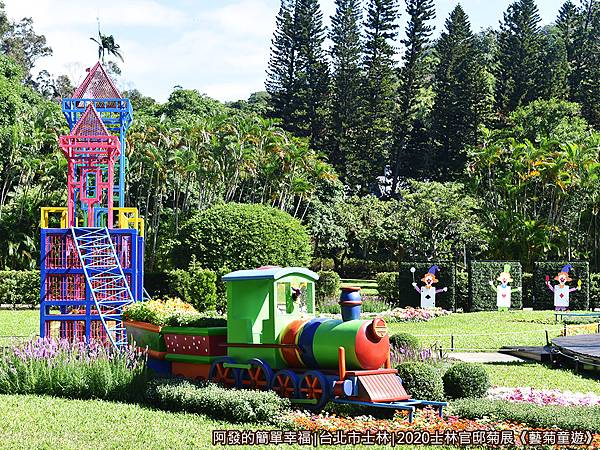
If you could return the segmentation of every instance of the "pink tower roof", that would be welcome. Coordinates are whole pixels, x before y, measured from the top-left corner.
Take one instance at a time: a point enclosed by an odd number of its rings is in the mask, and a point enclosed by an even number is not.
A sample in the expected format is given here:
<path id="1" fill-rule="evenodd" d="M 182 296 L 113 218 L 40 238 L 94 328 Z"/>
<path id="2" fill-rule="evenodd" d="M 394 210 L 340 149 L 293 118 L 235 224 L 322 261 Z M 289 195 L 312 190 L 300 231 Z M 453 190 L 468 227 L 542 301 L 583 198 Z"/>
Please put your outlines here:
<path id="1" fill-rule="evenodd" d="M 77 122 L 71 133 L 72 136 L 110 136 L 108 131 L 97 111 L 91 103 L 89 103 L 86 109 Z"/>
<path id="2" fill-rule="evenodd" d="M 75 91 L 72 98 L 89 98 L 93 99 L 104 98 L 121 98 L 121 94 L 115 86 L 103 67 L 99 61 L 94 66 L 94 67 L 88 70 L 88 74 L 80 86 Z"/>

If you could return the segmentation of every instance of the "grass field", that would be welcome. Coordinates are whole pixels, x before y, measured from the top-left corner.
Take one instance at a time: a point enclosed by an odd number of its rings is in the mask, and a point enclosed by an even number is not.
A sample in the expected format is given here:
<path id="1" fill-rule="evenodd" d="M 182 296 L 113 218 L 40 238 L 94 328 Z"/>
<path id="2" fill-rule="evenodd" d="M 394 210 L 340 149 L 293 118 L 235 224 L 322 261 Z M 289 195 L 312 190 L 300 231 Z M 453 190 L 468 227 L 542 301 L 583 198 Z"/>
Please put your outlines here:
<path id="1" fill-rule="evenodd" d="M 446 349 L 451 347 L 452 337 L 454 335 L 454 348 L 474 351 L 497 350 L 504 346 L 525 345 L 546 345 L 546 329 L 550 339 L 559 335 L 563 328 L 563 324 L 555 323 L 553 311 L 515 311 L 495 312 L 457 313 L 437 318 L 428 322 L 412 322 L 395 323 L 389 324 L 391 333 L 406 332 L 418 336 L 422 344 L 441 346 Z"/>
<path id="2" fill-rule="evenodd" d="M 0 337 L 5 336 L 33 336 L 39 333 L 39 320 L 40 314 L 39 310 L 0 310 Z"/>
<path id="3" fill-rule="evenodd" d="M 550 366 L 533 362 L 523 362 L 521 363 L 487 363 L 485 366 L 490 376 L 492 385 L 496 386 L 511 387 L 530 387 L 538 389 L 557 389 L 565 391 L 578 392 L 586 393 L 591 392 L 600 395 L 600 379 L 577 374 L 569 370 L 554 368 Z"/>

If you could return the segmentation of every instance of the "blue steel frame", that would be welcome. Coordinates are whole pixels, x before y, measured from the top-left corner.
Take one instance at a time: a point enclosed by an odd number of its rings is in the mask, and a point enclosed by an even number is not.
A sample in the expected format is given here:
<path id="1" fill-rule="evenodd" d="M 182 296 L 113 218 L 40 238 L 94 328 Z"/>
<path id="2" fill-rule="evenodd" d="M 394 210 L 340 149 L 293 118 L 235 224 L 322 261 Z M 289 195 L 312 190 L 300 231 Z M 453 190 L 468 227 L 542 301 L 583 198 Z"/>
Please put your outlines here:
<path id="1" fill-rule="evenodd" d="M 126 158 L 125 154 L 126 138 L 126 133 L 133 120 L 133 112 L 129 98 L 103 98 L 99 99 L 85 98 L 66 98 L 62 100 L 62 110 L 71 131 L 89 103 L 93 104 L 100 116 L 107 129 L 112 133 L 119 136 L 121 147 L 121 153 L 119 159 L 119 170 L 118 183 L 115 183 L 114 192 L 119 200 L 119 207 L 125 207 L 125 178 Z"/>
<path id="2" fill-rule="evenodd" d="M 101 322 L 100 314 L 94 314 L 95 306 L 90 290 L 86 283 L 85 292 L 85 300 L 75 300 L 64 298 L 60 300 L 47 300 L 46 281 L 48 275 L 84 275 L 84 268 L 48 268 L 45 261 L 49 251 L 46 247 L 47 235 L 71 236 L 71 228 L 41 228 L 41 246 L 40 269 L 41 273 L 40 300 L 40 337 L 46 337 L 46 322 L 57 321 L 66 322 L 85 321 L 85 337 L 88 341 L 91 336 L 91 322 Z M 131 281 L 130 288 L 135 301 L 142 301 L 144 296 L 143 282 L 144 278 L 143 263 L 143 256 L 144 239 L 138 233 L 136 229 L 110 229 L 108 233 L 112 236 L 131 236 L 131 267 L 122 269 L 125 276 L 129 275 Z M 69 314 L 68 307 L 85 308 L 85 314 Z M 50 308 L 59 307 L 60 314 L 51 314 Z M 60 336 L 68 339 L 73 336 Z"/>

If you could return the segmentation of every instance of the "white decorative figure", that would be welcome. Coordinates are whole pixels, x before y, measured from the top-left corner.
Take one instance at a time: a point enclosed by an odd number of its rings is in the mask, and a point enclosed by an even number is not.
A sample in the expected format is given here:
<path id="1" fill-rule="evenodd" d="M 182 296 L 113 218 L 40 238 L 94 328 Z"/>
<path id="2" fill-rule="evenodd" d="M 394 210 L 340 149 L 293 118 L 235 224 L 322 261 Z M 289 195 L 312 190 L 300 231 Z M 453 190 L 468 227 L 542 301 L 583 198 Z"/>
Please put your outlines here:
<path id="1" fill-rule="evenodd" d="M 510 264 L 505 264 L 503 272 L 500 273 L 496 280 L 501 283 L 496 286 L 494 282 L 490 279 L 489 283 L 497 297 L 497 306 L 498 310 L 508 310 L 511 306 L 511 296 L 512 292 L 522 291 L 522 287 L 513 288 L 508 284 L 514 282 L 510 274 Z"/>
<path id="2" fill-rule="evenodd" d="M 581 279 L 578 280 L 577 287 L 570 288 L 567 282 L 573 281 L 572 280 L 569 275 L 569 270 L 572 269 L 572 265 L 566 264 L 553 280 L 559 281 L 557 285 L 551 285 L 550 278 L 548 275 L 545 279 L 547 287 L 554 293 L 554 306 L 556 311 L 567 310 L 569 307 L 569 294 L 577 290 L 581 290 L 582 283 Z"/>
<path id="3" fill-rule="evenodd" d="M 440 269 L 437 265 L 432 265 L 421 280 L 425 284 L 421 287 L 417 286 L 417 283 L 413 281 L 412 285 L 421 296 L 420 307 L 423 308 L 436 308 L 435 301 L 436 294 L 443 292 L 447 292 L 448 288 L 446 287 L 437 290 L 433 285 L 439 281 L 434 274 Z M 411 267 L 411 271 L 414 279 L 415 268 Z"/>

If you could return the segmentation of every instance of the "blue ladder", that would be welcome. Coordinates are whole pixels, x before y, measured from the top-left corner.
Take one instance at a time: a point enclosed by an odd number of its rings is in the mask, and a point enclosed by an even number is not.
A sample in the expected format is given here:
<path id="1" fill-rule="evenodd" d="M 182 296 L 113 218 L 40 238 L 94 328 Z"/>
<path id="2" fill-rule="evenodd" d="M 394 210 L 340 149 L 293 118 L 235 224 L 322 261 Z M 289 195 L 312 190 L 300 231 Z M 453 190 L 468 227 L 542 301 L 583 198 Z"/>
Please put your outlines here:
<path id="1" fill-rule="evenodd" d="M 111 343 L 118 349 L 127 345 L 126 331 L 122 319 L 123 308 L 135 301 L 116 252 L 111 238 L 107 228 L 86 228 L 76 227 L 71 229 L 73 239 L 83 270 L 87 286 L 96 307 L 100 319 Z"/>

